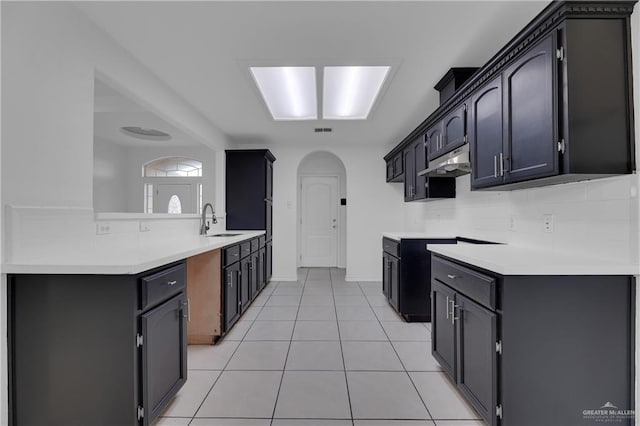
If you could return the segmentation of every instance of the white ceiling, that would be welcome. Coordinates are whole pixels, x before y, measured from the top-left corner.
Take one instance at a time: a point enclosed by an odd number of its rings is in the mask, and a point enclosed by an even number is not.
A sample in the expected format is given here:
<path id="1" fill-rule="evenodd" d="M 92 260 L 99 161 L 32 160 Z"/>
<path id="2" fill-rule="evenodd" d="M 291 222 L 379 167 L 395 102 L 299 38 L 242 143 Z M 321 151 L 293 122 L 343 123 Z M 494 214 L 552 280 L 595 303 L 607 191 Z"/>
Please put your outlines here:
<path id="1" fill-rule="evenodd" d="M 181 130 L 162 119 L 155 114 L 147 110 L 131 99 L 120 93 L 100 80 L 96 78 L 94 89 L 94 139 L 100 143 L 113 143 L 126 147 L 170 147 L 201 146 L 201 144 Z M 124 133 L 119 129 L 126 126 L 132 126 L 160 130 L 171 135 L 171 140 L 147 140 L 133 137 Z"/>
<path id="2" fill-rule="evenodd" d="M 432 87 L 450 67 L 481 66 L 546 6 L 547 2 L 507 1 L 451 1 L 429 2 L 367 1 L 202 2 L 126 2 L 83 2 L 77 4 L 89 17 L 190 103 L 198 109 L 235 142 L 261 144 L 320 144 L 395 145 L 438 106 L 438 94 Z M 249 74 L 248 65 L 379 65 L 392 64 L 392 74 L 367 121 L 347 121 L 316 120 L 304 122 L 277 122 L 272 120 Z M 333 133 L 314 134 L 313 127 L 333 127 Z"/>

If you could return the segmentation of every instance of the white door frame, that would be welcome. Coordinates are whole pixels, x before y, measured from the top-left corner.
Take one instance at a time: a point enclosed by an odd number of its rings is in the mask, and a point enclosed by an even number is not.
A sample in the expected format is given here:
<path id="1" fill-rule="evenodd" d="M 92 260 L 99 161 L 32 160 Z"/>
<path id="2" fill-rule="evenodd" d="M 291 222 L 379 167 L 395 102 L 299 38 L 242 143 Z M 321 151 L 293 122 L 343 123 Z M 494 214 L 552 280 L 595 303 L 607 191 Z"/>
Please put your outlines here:
<path id="1" fill-rule="evenodd" d="M 315 173 L 302 173 L 298 175 L 297 190 L 297 213 L 296 217 L 297 229 L 297 248 L 296 263 L 297 267 L 301 267 L 302 255 L 302 231 L 301 227 L 302 213 L 302 182 L 305 177 L 332 177 L 336 179 L 337 185 L 336 201 L 339 203 L 341 196 L 341 184 L 342 184 L 340 175 L 335 174 Z M 338 210 L 336 218 L 337 222 L 336 243 L 336 265 L 333 266 L 336 267 L 340 264 L 341 252 L 341 239 L 344 227 L 341 220 L 341 214 L 340 207 L 338 204 Z"/>

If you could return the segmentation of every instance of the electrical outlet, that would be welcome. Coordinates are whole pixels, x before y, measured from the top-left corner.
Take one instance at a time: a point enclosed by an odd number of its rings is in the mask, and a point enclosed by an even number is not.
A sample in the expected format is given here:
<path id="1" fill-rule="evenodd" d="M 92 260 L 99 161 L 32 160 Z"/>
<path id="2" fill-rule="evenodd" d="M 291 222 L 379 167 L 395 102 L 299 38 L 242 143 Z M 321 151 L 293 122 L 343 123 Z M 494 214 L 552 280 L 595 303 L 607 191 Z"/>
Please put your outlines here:
<path id="1" fill-rule="evenodd" d="M 139 224 L 139 232 L 146 232 L 150 231 L 150 226 L 149 222 L 145 221 L 140 221 Z"/>
<path id="2" fill-rule="evenodd" d="M 517 225 L 517 217 L 512 215 L 510 218 L 509 225 L 509 230 L 512 231 L 516 231 Z"/>
<path id="3" fill-rule="evenodd" d="M 552 233 L 554 230 L 554 219 L 552 214 L 546 214 L 544 215 L 543 216 L 543 226 L 544 232 L 548 233 Z"/>
<path id="4" fill-rule="evenodd" d="M 111 232 L 110 222 L 100 222 L 96 224 L 96 234 L 99 235 L 104 235 L 112 233 Z"/>

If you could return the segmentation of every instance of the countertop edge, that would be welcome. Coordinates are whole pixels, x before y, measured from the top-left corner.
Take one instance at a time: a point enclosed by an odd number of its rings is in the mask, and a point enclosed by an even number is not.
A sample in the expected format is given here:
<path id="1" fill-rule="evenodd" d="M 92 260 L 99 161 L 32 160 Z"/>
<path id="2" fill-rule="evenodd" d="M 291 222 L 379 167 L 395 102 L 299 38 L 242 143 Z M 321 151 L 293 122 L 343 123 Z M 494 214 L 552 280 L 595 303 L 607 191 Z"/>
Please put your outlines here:
<path id="1" fill-rule="evenodd" d="M 103 263 L 93 262 L 69 264 L 50 263 L 6 263 L 2 265 L 2 273 L 9 274 L 37 274 L 100 275 L 134 275 L 171 263 L 210 251 L 221 249 L 228 246 L 237 244 L 265 234 L 265 231 L 224 231 L 230 233 L 242 233 L 242 235 L 226 238 L 220 241 L 211 240 L 216 237 L 198 237 L 199 245 L 192 243 L 192 248 L 187 244 L 174 252 L 167 251 L 140 261 L 128 263 L 107 262 Z M 147 247 L 141 246 L 135 249 L 136 254 L 142 253 Z M 202 240 L 205 238 L 210 240 Z"/>

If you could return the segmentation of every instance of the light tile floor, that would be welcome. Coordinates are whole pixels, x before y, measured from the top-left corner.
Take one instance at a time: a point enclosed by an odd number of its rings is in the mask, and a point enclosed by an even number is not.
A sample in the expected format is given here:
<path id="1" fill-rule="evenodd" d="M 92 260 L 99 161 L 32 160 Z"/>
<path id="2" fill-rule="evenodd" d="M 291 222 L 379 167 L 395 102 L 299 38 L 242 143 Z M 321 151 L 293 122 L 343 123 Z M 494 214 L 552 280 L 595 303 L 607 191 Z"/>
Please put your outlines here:
<path id="1" fill-rule="evenodd" d="M 268 285 L 226 337 L 214 346 L 188 346 L 188 381 L 157 422 L 158 426 L 188 425 L 211 426 L 484 426 L 477 413 L 465 402 L 442 372 L 430 352 L 430 323 L 406 323 L 388 304 L 382 294 L 380 282 L 346 282 L 344 270 L 333 268 L 300 268 L 298 282 L 273 282 Z"/>

